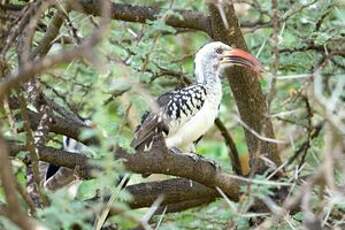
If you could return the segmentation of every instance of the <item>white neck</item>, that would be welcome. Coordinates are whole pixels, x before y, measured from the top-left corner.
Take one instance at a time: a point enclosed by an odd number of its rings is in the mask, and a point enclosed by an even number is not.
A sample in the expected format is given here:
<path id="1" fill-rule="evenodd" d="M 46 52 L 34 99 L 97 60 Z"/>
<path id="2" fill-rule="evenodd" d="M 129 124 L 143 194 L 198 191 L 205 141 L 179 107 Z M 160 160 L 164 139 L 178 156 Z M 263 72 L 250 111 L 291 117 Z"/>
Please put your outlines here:
<path id="1" fill-rule="evenodd" d="M 197 83 L 205 85 L 209 90 L 213 89 L 217 91 L 222 90 L 221 87 L 220 73 L 219 68 L 211 63 L 206 63 L 196 62 L 195 69 L 195 75 Z"/>

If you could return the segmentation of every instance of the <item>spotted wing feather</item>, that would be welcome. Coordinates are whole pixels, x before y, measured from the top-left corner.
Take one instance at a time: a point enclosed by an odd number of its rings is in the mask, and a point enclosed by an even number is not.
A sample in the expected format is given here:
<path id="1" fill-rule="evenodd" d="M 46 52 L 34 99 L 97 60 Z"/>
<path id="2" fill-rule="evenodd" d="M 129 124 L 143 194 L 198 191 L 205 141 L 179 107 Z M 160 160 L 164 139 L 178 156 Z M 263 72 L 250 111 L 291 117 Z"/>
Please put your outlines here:
<path id="1" fill-rule="evenodd" d="M 156 100 L 159 107 L 159 113 L 154 113 L 144 114 L 141 125 L 136 130 L 134 139 L 131 146 L 137 149 L 144 144 L 146 150 L 152 145 L 153 137 L 161 133 L 167 135 L 171 132 L 175 132 L 187 122 L 200 110 L 203 105 L 206 94 L 206 89 L 201 85 L 194 85 L 185 88 L 168 92 L 162 95 Z"/>
<path id="2" fill-rule="evenodd" d="M 170 92 L 169 92 L 160 96 L 157 100 L 157 104 L 159 107 L 159 113 L 151 113 L 147 112 L 142 116 L 142 120 L 140 125 L 136 129 L 134 138 L 131 144 L 132 147 L 136 149 L 143 145 L 147 148 L 152 145 L 152 141 L 154 136 L 159 135 L 157 134 L 162 133 L 166 135 L 170 132 L 167 124 L 166 117 L 164 117 L 165 106 L 168 101 Z"/>

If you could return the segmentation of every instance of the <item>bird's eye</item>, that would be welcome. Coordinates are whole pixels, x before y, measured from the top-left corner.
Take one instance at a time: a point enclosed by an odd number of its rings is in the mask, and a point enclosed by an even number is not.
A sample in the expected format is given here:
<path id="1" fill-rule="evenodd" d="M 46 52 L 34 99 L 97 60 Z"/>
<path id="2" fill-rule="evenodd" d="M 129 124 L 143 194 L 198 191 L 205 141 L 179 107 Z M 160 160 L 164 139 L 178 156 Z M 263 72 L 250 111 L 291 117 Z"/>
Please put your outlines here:
<path id="1" fill-rule="evenodd" d="M 222 54 L 223 53 L 223 49 L 221 48 L 217 48 L 216 51 L 217 54 Z"/>

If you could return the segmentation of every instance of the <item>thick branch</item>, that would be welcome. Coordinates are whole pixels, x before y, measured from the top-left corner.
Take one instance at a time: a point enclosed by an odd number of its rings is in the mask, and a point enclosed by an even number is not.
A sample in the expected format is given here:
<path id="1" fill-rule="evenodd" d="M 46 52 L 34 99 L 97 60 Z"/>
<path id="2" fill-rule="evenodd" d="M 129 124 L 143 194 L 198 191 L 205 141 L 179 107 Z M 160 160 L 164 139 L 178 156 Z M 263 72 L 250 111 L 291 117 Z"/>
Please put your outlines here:
<path id="1" fill-rule="evenodd" d="M 143 183 L 127 186 L 127 191 L 133 195 L 133 199 L 129 205 L 132 209 L 146 207 L 150 207 L 160 194 L 164 194 L 164 200 L 161 206 L 165 206 L 168 205 L 168 210 L 171 206 L 170 211 L 173 211 L 173 209 L 178 207 L 174 204 L 179 204 L 180 208 L 182 208 L 182 204 L 187 204 L 184 202 L 190 201 L 194 201 L 188 204 L 194 203 L 196 207 L 197 201 L 213 200 L 220 195 L 216 191 L 196 182 L 182 178 L 177 179 L 171 179 L 163 181 L 155 182 Z"/>
<path id="2" fill-rule="evenodd" d="M 220 197 L 214 188 L 218 187 L 226 193 L 230 199 L 237 201 L 240 196 L 240 187 L 242 183 L 230 175 L 223 172 L 219 169 L 217 170 L 208 162 L 201 159 L 197 161 L 183 154 L 178 154 L 168 153 L 164 146 L 163 139 L 156 140 L 156 144 L 150 152 L 146 152 L 133 154 L 127 154 L 124 150 L 118 149 L 115 154 L 116 158 L 121 158 L 128 170 L 139 173 L 158 173 L 184 177 L 164 181 L 144 183 L 133 185 L 127 187 L 128 191 L 132 194 L 133 199 L 129 204 L 131 208 L 135 208 L 150 207 L 155 200 L 164 192 L 164 201 L 156 214 L 161 213 L 167 205 L 167 212 L 179 211 L 211 202 L 216 198 Z M 91 171 L 96 168 L 88 164 L 88 159 L 85 155 L 67 152 L 48 147 L 40 147 L 39 152 L 40 160 L 73 169 L 82 177 L 91 177 Z M 23 146 L 12 144 L 10 150 L 11 155 L 14 156 L 17 152 L 25 149 Z M 266 210 L 262 202 L 255 202 L 252 209 Z M 281 194 L 281 190 L 277 190 L 275 194 Z M 282 198 L 286 197 L 286 193 L 282 193 Z M 283 192 L 285 191 L 283 186 Z"/>
<path id="3" fill-rule="evenodd" d="M 155 200 L 163 193 L 165 198 L 160 209 L 156 211 L 159 213 L 167 206 L 167 211 L 170 212 L 178 211 L 208 203 L 220 196 L 215 190 L 192 180 L 183 178 L 178 178 L 164 181 L 144 183 L 131 185 L 126 188 L 132 195 L 133 199 L 129 204 L 131 208 L 137 208 L 150 207 Z M 41 147 L 39 150 L 40 160 L 74 169 L 78 168 L 77 172 L 83 177 L 90 177 L 92 167 L 87 163 L 88 159 L 84 156 L 79 154 L 71 153 L 47 147 Z M 11 155 L 14 156 L 19 151 L 24 151 L 26 146 L 11 144 Z M 141 161 L 140 155 L 137 155 L 136 159 L 131 161 Z M 126 154 L 120 149 L 122 156 Z M 176 174 L 173 170 L 170 174 Z M 236 190 L 236 185 L 234 185 L 234 190 Z M 191 167 L 188 163 L 186 166 Z M 178 159 L 181 156 L 177 156 Z M 193 161 L 193 163 L 199 163 Z M 172 164 L 176 164 L 174 161 Z M 209 164 L 206 161 L 205 164 Z M 160 154 L 156 152 L 155 154 Z"/>
<path id="4" fill-rule="evenodd" d="M 190 157 L 184 154 L 171 154 L 165 147 L 164 139 L 158 138 L 151 151 L 133 154 L 129 154 L 119 148 L 115 154 L 116 159 L 122 159 L 126 168 L 130 171 L 143 174 L 144 173 L 158 173 L 182 177 L 190 179 L 206 186 L 212 189 L 218 187 L 224 191 L 232 200 L 238 200 L 240 192 L 240 184 L 238 180 L 234 179 L 229 175 L 219 169 L 215 169 L 208 161 L 202 160 L 196 161 Z M 88 164 L 88 158 L 84 155 L 67 152 L 48 147 L 39 147 L 39 154 L 40 160 L 73 169 L 77 168 L 81 177 L 91 177 L 90 171 L 94 168 Z M 11 155 L 15 155 L 14 149 L 19 149 L 14 146 L 11 149 Z"/>
<path id="5" fill-rule="evenodd" d="M 240 189 L 240 183 L 224 172 L 220 168 L 217 169 L 207 161 L 201 160 L 196 161 L 186 154 L 173 154 L 166 149 L 164 138 L 157 138 L 153 145 L 151 152 L 142 152 L 134 154 L 128 154 L 120 149 L 115 154 L 117 159 L 124 159 L 124 164 L 128 170 L 138 173 L 159 173 L 187 178 L 200 183 L 212 189 L 218 187 L 226 193 L 232 200 L 238 200 Z"/>
<path id="6" fill-rule="evenodd" d="M 153 7 L 137 6 L 130 5 L 128 4 L 112 3 L 112 10 L 111 14 L 113 19 L 127 21 L 131 22 L 146 23 L 150 20 L 152 21 L 158 18 L 157 17 L 162 11 L 161 9 Z M 202 13 L 185 10 L 175 10 L 176 13 L 182 16 L 181 18 L 177 16 L 173 15 L 166 17 L 166 24 L 172 26 L 176 27 L 193 29 L 203 31 L 208 33 L 209 29 L 209 18 Z M 91 1 L 87 0 L 79 0 L 78 3 L 80 4 L 73 4 L 72 9 L 76 11 L 93 15 L 98 16 L 100 15 L 100 5 L 99 0 L 95 0 Z"/>

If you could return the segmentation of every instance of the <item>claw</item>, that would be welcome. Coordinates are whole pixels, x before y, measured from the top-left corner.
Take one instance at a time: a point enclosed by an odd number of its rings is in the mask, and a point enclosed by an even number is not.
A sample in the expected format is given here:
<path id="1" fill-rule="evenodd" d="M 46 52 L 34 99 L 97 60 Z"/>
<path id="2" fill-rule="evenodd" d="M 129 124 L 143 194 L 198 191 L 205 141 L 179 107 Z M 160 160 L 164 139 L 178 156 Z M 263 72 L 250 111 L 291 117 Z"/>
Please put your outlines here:
<path id="1" fill-rule="evenodd" d="M 195 153 L 191 153 L 193 152 L 189 153 L 183 153 L 193 159 L 195 161 L 197 161 L 201 159 L 202 157 L 199 155 Z"/>
<path id="2" fill-rule="evenodd" d="M 219 165 L 216 161 L 208 159 L 203 159 L 206 161 L 213 167 L 217 170 L 218 169 L 221 167 Z"/>
<path id="3" fill-rule="evenodd" d="M 205 157 L 194 152 L 190 152 L 188 153 L 183 152 L 179 149 L 177 147 L 173 147 L 169 149 L 171 153 L 176 154 L 181 154 L 186 155 L 191 158 L 195 161 L 203 160 L 204 161 L 208 162 L 211 166 L 215 168 L 216 170 L 220 168 L 219 164 L 216 161 L 205 158 Z"/>
<path id="4" fill-rule="evenodd" d="M 198 156 L 199 160 L 201 159 L 202 160 L 208 162 L 211 166 L 215 168 L 216 170 L 220 168 L 219 164 L 215 161 L 210 159 L 208 159 L 201 155 L 194 153 L 194 154 Z"/>
<path id="5" fill-rule="evenodd" d="M 172 147 L 171 149 L 170 147 L 170 151 L 174 154 L 180 154 L 183 152 L 181 150 L 176 147 Z"/>

